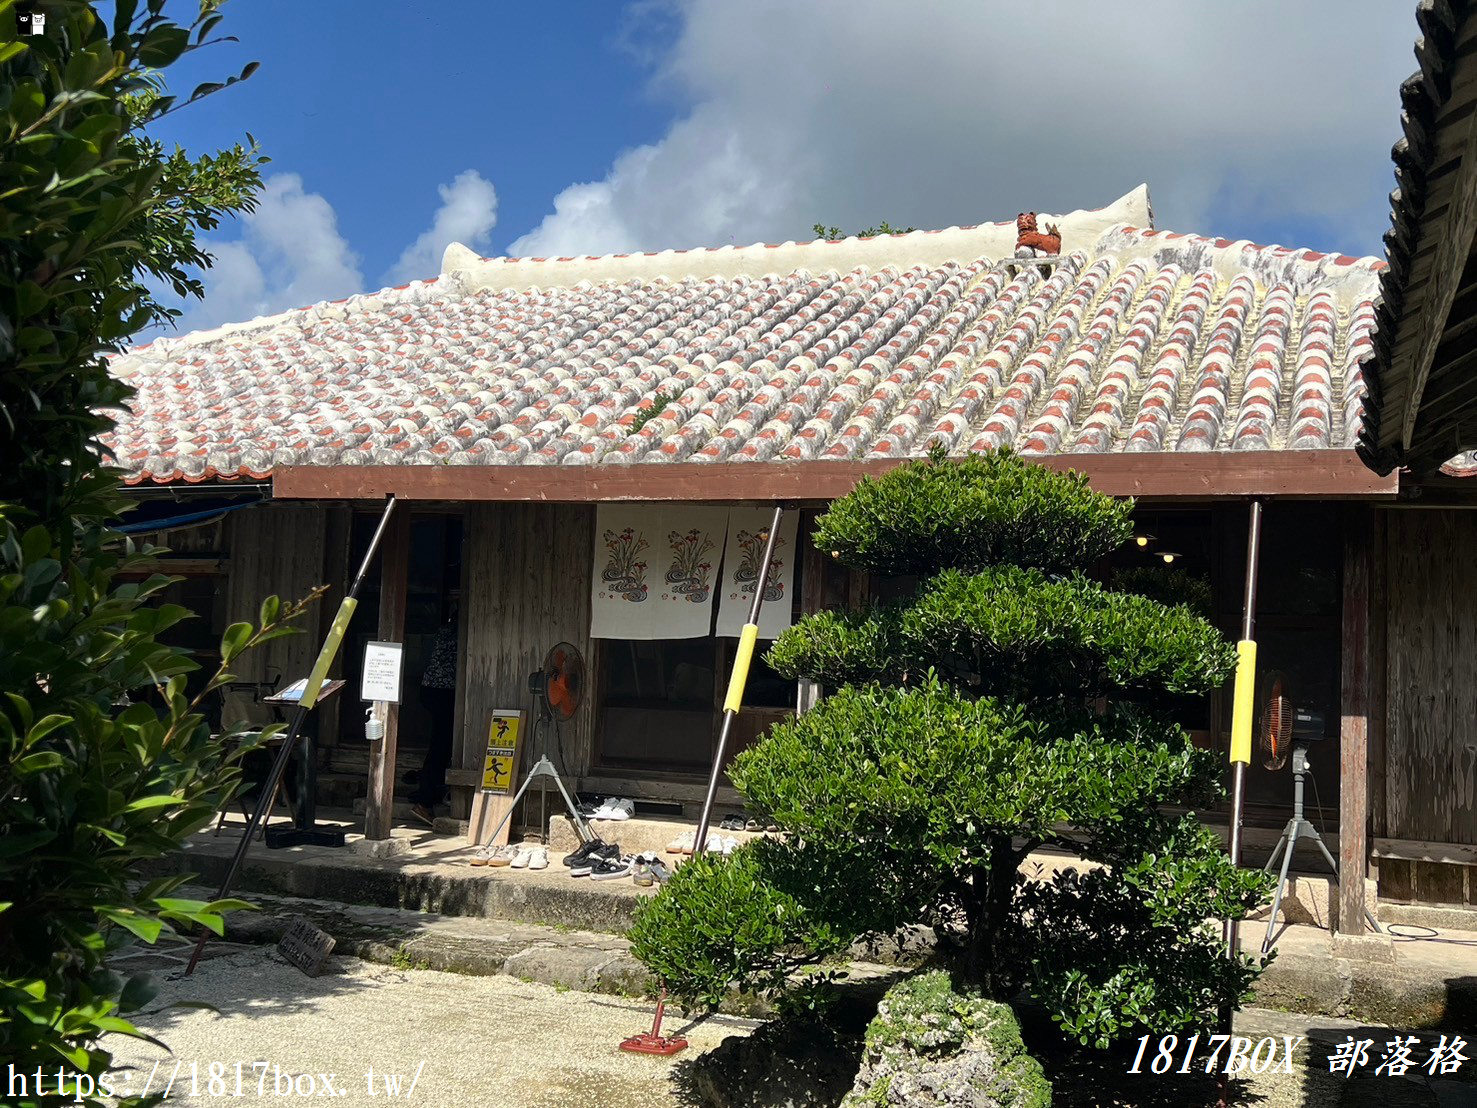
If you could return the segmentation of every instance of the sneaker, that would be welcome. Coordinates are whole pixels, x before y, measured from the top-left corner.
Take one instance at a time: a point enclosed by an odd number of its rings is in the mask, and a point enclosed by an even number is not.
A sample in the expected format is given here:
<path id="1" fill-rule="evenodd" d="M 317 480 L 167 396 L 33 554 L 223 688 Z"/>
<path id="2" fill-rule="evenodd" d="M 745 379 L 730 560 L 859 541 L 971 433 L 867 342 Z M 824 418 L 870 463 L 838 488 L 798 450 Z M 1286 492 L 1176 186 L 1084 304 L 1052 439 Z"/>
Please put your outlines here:
<path id="1" fill-rule="evenodd" d="M 531 857 L 531 851 L 525 847 L 520 847 L 509 864 L 510 868 L 519 869 L 527 868 Z"/>
<path id="2" fill-rule="evenodd" d="M 688 854 L 692 853 L 695 840 L 695 831 L 689 831 L 681 834 L 667 844 L 666 849 L 667 854 Z"/>
<path id="3" fill-rule="evenodd" d="M 548 868 L 549 862 L 549 856 L 547 848 L 541 845 L 536 845 L 527 852 L 528 856 L 527 866 L 528 870 L 543 870 Z"/>
<path id="4" fill-rule="evenodd" d="M 724 855 L 731 855 L 738 845 L 737 840 L 731 837 L 724 837 L 721 840 L 718 852 Z M 714 849 L 710 846 L 710 850 Z"/>
<path id="5" fill-rule="evenodd" d="M 629 855 L 608 859 L 600 859 L 594 863 L 589 875 L 592 880 L 608 880 L 623 877 L 631 874 L 634 866 L 634 858 Z"/>
<path id="6" fill-rule="evenodd" d="M 706 841 L 705 853 L 723 853 L 723 842 L 737 843 L 732 839 L 727 839 L 715 833 L 711 833 Z M 695 833 L 688 837 L 689 844 L 681 853 L 690 855 L 695 853 L 693 842 L 695 838 Z"/>
<path id="7" fill-rule="evenodd" d="M 594 838 L 583 843 L 574 851 L 563 858 L 563 866 L 570 867 L 587 860 L 592 851 L 605 845 L 602 839 Z"/>
<path id="8" fill-rule="evenodd" d="M 570 870 L 571 877 L 592 876 L 596 867 L 602 864 L 616 861 L 620 856 L 619 844 L 611 843 L 598 843 L 583 859 L 572 864 Z"/>
<path id="9" fill-rule="evenodd" d="M 724 818 L 719 825 L 720 830 L 732 831 L 745 829 L 745 818 L 739 815 L 731 815 Z"/>
<path id="10" fill-rule="evenodd" d="M 488 865 L 490 861 L 492 853 L 492 849 L 487 847 L 482 847 L 477 850 L 469 861 L 470 866 L 483 867 Z"/>
<path id="11" fill-rule="evenodd" d="M 635 884 L 642 887 L 650 887 L 656 884 L 663 884 L 671 878 L 671 871 L 653 851 L 637 855 L 632 871 L 632 879 Z"/>
<path id="12" fill-rule="evenodd" d="M 504 845 L 493 848 L 490 855 L 488 864 L 495 867 L 512 865 L 511 864 L 519 852 L 517 847 L 510 845 Z"/>
<path id="13" fill-rule="evenodd" d="M 607 798 L 593 813 L 590 818 L 598 820 L 624 821 L 630 819 L 634 816 L 635 808 L 634 801 L 627 798 L 613 798 Z"/>
<path id="14" fill-rule="evenodd" d="M 653 854 L 647 864 L 650 875 L 657 884 L 664 884 L 672 879 L 672 870 L 660 859 Z"/>

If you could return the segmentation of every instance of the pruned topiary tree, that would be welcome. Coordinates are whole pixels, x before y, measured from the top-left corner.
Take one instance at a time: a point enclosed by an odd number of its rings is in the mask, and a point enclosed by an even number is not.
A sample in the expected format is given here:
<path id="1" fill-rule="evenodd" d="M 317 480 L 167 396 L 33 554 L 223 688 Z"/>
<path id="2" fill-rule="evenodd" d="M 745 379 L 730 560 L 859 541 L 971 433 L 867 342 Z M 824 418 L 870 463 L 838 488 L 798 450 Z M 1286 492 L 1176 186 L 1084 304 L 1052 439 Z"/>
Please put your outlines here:
<path id="1" fill-rule="evenodd" d="M 1005 452 L 952 462 L 940 454 L 861 484 L 819 519 L 814 544 L 847 566 L 918 579 L 908 598 L 888 605 L 808 616 L 774 642 L 768 662 L 783 675 L 820 681 L 829 692 L 814 709 L 778 727 L 736 759 L 730 777 L 750 803 L 787 832 L 723 857 L 697 858 L 641 910 L 631 935 L 636 954 L 688 1005 L 714 1006 L 732 989 L 781 992 L 795 985 L 803 968 L 840 953 L 860 936 L 931 924 L 962 980 L 988 996 L 1007 1000 L 1026 990 L 1075 1040 L 1102 1046 L 1145 1027 L 1159 1033 L 1210 1024 L 1220 1005 L 1243 1000 L 1259 964 L 1224 956 L 1217 919 L 1242 916 L 1266 896 L 1264 876 L 1232 867 L 1216 835 L 1192 814 L 1221 795 L 1218 759 L 1195 746 L 1169 710 L 1186 695 L 1204 695 L 1222 684 L 1234 668 L 1234 647 L 1192 608 L 1106 587 L 1085 574 L 1130 537 L 1132 504 L 1093 492 L 1080 475 L 1050 471 Z M 1023 874 L 1026 855 L 1044 846 L 1068 850 L 1083 862 L 1053 874 Z"/>

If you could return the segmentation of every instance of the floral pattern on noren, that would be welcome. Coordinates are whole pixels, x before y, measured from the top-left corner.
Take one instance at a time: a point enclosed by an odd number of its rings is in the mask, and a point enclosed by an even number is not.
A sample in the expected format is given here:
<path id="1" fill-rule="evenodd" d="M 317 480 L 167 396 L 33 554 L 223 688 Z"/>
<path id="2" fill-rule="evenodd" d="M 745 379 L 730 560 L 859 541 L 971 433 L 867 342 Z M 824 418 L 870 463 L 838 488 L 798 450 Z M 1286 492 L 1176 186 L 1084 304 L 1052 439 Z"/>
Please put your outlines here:
<path id="1" fill-rule="evenodd" d="M 711 579 L 712 563 L 705 558 L 715 545 L 712 539 L 701 530 L 694 528 L 686 532 L 670 531 L 668 538 L 673 557 L 665 576 L 671 595 L 683 597 L 691 603 L 700 604 L 707 600 L 711 592 Z"/>
<path id="2" fill-rule="evenodd" d="M 645 581 L 646 562 L 640 559 L 640 554 L 650 546 L 642 535 L 629 526 L 619 532 L 605 530 L 603 536 L 608 554 L 606 566 L 602 573 L 602 580 L 611 595 L 620 595 L 629 602 L 640 603 L 647 599 L 649 588 Z"/>
<path id="3" fill-rule="evenodd" d="M 739 585 L 739 594 L 751 593 L 755 590 L 761 561 L 768 538 L 768 530 L 754 532 L 739 530 L 736 540 L 741 551 L 740 562 L 734 573 L 734 582 Z M 771 603 L 783 598 L 785 590 L 781 570 L 785 563 L 778 556 L 786 542 L 782 538 L 776 541 L 774 554 L 770 558 L 769 575 L 763 600 Z"/>

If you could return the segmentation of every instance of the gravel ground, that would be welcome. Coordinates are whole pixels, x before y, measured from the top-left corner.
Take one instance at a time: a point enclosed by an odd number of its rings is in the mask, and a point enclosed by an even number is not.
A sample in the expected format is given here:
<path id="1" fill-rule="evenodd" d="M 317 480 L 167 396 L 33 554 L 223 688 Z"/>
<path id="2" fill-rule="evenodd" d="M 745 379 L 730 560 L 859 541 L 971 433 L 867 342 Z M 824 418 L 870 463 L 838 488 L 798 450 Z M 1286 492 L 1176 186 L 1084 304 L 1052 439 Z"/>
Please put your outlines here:
<path id="1" fill-rule="evenodd" d="M 312 980 L 284 962 L 271 947 L 239 947 L 216 943 L 193 977 L 182 977 L 182 954 L 152 956 L 143 962 L 161 974 L 162 986 L 156 1012 L 137 1021 L 142 1029 L 168 1043 L 173 1055 L 145 1043 L 118 1040 L 111 1044 L 133 1092 L 159 1089 L 176 1073 L 170 1105 L 188 1106 L 319 1101 L 326 1096 L 343 1105 L 384 1105 L 396 1099 L 436 1108 L 605 1108 L 612 1105 L 694 1106 L 684 1077 L 692 1058 L 755 1023 L 721 1015 L 689 1026 L 679 1015 L 668 1020 L 668 1034 L 681 1029 L 693 1046 L 673 1060 L 626 1054 L 615 1048 L 623 1037 L 649 1028 L 651 1009 L 647 1004 L 495 976 L 480 977 L 386 966 L 338 957 L 327 974 Z M 1250 1009 L 1238 1015 L 1237 1032 L 1247 1036 L 1313 1036 L 1297 1052 L 1292 1073 L 1266 1073 L 1235 1087 L 1235 1103 L 1267 1108 L 1477 1108 L 1477 1060 L 1467 1062 L 1458 1080 L 1329 1077 L 1325 1060 L 1329 1046 L 1351 1033 L 1381 1042 L 1387 1034 L 1339 1020 Z M 1214 1103 L 1214 1086 L 1206 1078 L 1124 1078 L 1122 1060 L 1088 1056 L 1052 1072 L 1059 1107 L 1191 1108 Z M 212 1089 L 210 1063 L 224 1063 L 224 1077 Z M 399 1078 L 399 1097 L 390 1094 L 384 1076 Z M 259 1065 L 267 1062 L 265 1091 L 258 1094 Z M 235 1096 L 238 1061 L 243 1095 Z M 369 1093 L 368 1074 L 375 1073 L 375 1096 Z"/>
<path id="2" fill-rule="evenodd" d="M 156 1092 L 180 1063 L 169 1105 L 190 1106 L 321 1101 L 325 1088 L 319 1074 L 331 1073 L 338 1105 L 387 1105 L 383 1074 L 399 1075 L 402 1100 L 435 1108 L 605 1108 L 610 1105 L 690 1105 L 681 1076 L 683 1060 L 753 1026 L 752 1021 L 717 1016 L 685 1029 L 692 1046 L 675 1060 L 634 1055 L 615 1049 L 622 1037 L 650 1028 L 651 1006 L 633 1001 L 553 988 L 504 976 L 471 977 L 426 970 L 401 970 L 351 959 L 334 959 L 332 971 L 312 980 L 281 960 L 269 947 L 218 953 L 187 979 L 177 969 L 166 973 L 158 1003 L 205 1002 L 219 1010 L 164 1008 L 137 1023 L 170 1046 L 172 1056 L 146 1043 L 114 1042 L 120 1064 L 128 1064 L 135 1093 L 152 1074 Z M 274 1095 L 274 1072 L 268 1069 L 265 1095 L 258 1096 L 256 1062 L 268 1062 L 283 1072 L 283 1096 Z M 208 1085 L 210 1062 L 228 1063 L 229 1072 L 213 1097 Z M 235 1096 L 235 1063 L 242 1062 L 243 1097 Z M 368 1095 L 367 1071 L 376 1074 L 377 1096 Z M 679 1015 L 666 1023 L 668 1033 L 686 1024 Z M 286 1094 L 287 1074 L 297 1080 L 299 1092 Z M 196 1092 L 188 1087 L 192 1066 L 198 1075 Z M 308 1074 L 316 1087 L 307 1094 Z"/>

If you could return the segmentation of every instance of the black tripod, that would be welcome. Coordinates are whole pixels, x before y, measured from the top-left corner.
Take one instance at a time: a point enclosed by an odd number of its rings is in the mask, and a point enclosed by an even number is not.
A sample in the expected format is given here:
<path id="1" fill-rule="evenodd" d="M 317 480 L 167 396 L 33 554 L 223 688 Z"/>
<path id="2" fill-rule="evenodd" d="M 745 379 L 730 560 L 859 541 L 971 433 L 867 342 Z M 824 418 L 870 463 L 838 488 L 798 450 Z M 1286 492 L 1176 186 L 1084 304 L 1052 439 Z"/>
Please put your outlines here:
<path id="1" fill-rule="evenodd" d="M 1340 881 L 1338 866 L 1319 833 L 1304 816 L 1305 779 L 1308 773 L 1307 743 L 1294 741 L 1291 753 L 1292 770 L 1294 779 L 1294 809 L 1292 817 L 1283 830 L 1276 847 L 1263 870 L 1270 873 L 1281 855 L 1279 879 L 1273 903 L 1266 936 L 1262 945 L 1262 952 L 1266 953 L 1272 946 L 1277 917 L 1285 891 L 1291 861 L 1298 842 L 1307 839 L 1314 843 L 1334 874 L 1336 882 Z M 1381 931 L 1378 924 L 1366 907 L 1365 917 L 1376 932 Z"/>

